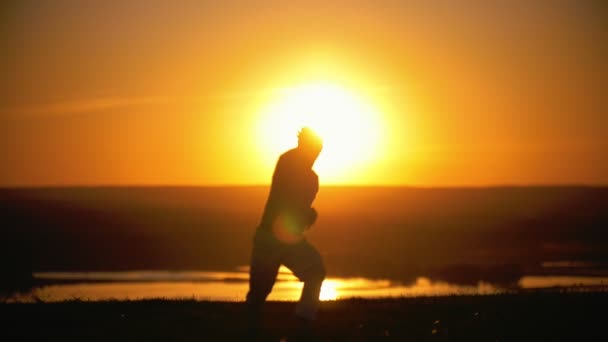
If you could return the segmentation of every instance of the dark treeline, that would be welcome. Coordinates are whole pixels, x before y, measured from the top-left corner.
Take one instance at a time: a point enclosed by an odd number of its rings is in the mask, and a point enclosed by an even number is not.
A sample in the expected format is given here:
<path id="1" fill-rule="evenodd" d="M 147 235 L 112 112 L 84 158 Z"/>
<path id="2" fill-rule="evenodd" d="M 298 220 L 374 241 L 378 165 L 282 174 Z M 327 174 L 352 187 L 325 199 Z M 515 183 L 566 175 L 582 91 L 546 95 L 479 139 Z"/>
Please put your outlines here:
<path id="1" fill-rule="evenodd" d="M 608 188 L 576 187 L 420 188 L 361 187 L 322 187 L 316 202 L 320 218 L 309 234 L 324 256 L 330 276 L 362 276 L 374 278 L 390 278 L 407 284 L 419 275 L 459 283 L 475 283 L 479 280 L 505 284 L 514 283 L 523 274 L 573 272 L 594 274 L 608 262 L 608 242 L 605 231 L 608 226 Z M 261 214 L 268 187 L 77 187 L 73 188 L 25 188 L 0 190 L 0 222 L 3 245 L 2 249 L 3 285 L 19 286 L 19 279 L 26 281 L 32 271 L 142 270 L 147 269 L 191 270 L 229 270 L 248 263 L 252 235 Z M 541 268 L 543 261 L 586 261 L 575 269 Z"/>

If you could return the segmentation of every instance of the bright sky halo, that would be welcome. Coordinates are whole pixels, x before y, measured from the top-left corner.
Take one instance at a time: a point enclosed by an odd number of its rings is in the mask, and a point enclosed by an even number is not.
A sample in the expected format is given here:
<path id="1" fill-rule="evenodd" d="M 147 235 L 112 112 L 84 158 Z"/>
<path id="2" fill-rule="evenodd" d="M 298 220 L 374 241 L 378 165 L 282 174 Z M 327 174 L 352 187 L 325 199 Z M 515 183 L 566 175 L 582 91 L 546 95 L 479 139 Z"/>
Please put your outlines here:
<path id="1" fill-rule="evenodd" d="M 300 85 L 295 87 L 285 88 L 276 95 L 264 110 L 259 129 L 262 153 L 274 161 L 282 152 L 297 145 L 297 133 L 300 128 L 307 126 L 316 131 L 324 140 L 324 148 L 314 167 L 324 183 L 356 183 L 366 163 L 373 162 L 382 152 L 380 147 L 383 136 L 383 123 L 379 114 L 367 99 L 336 84 L 319 82 Z"/>

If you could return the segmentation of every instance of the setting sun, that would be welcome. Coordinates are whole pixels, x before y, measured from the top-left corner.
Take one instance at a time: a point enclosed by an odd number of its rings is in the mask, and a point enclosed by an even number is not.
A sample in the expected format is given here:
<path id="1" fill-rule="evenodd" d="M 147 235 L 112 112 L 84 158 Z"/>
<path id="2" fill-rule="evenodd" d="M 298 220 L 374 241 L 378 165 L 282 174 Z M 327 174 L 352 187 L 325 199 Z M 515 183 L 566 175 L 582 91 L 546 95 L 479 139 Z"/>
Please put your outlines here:
<path id="1" fill-rule="evenodd" d="M 336 183 L 353 180 L 360 171 L 359 167 L 364 163 L 372 161 L 382 153 L 383 123 L 380 114 L 366 98 L 337 85 L 329 83 L 312 83 L 283 89 L 264 110 L 259 130 L 262 153 L 269 158 L 274 158 L 285 150 L 294 146 L 296 139 L 296 134 L 301 127 L 308 126 L 317 132 L 324 141 L 324 149 L 314 167 L 325 181 Z"/>

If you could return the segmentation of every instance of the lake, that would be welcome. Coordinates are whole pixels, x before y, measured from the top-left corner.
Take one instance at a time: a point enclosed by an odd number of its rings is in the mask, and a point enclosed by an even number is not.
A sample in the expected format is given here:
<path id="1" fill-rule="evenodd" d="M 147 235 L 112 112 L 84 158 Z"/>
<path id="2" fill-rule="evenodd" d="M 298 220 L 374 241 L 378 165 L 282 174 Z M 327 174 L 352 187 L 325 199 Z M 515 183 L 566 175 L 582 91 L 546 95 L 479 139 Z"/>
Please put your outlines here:
<path id="1" fill-rule="evenodd" d="M 229 272 L 181 271 L 78 272 L 46 272 L 34 274 L 35 279 L 47 283 L 28 292 L 12 297 L 9 301 L 27 302 L 38 301 L 52 302 L 77 299 L 89 301 L 108 300 L 129 300 L 163 298 L 168 299 L 189 299 L 223 301 L 243 301 L 248 289 L 248 275 L 245 266 L 237 270 Z M 363 298 L 406 297 L 456 295 L 478 295 L 504 293 L 515 289 L 501 287 L 480 281 L 477 285 L 459 285 L 418 277 L 413 284 L 403 285 L 387 279 L 343 278 L 330 277 L 324 281 L 320 296 L 321 300 L 332 300 L 356 297 Z M 526 276 L 521 278 L 518 284 L 519 289 L 532 289 L 561 287 L 568 289 L 602 286 L 608 286 L 608 277 L 570 276 Z M 273 290 L 268 299 L 280 301 L 296 301 L 299 297 L 302 285 L 287 269 L 282 267 Z"/>

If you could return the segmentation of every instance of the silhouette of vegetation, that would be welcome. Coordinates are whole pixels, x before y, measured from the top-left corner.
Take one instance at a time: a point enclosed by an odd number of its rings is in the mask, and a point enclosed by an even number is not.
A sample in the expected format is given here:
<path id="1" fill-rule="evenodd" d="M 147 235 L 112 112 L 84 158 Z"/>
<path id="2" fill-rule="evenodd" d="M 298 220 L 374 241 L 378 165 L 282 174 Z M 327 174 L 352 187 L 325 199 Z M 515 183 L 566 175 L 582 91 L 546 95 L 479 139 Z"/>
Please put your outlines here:
<path id="1" fill-rule="evenodd" d="M 329 277 L 351 277 L 386 278 L 406 284 L 421 276 L 461 283 L 473 283 L 479 280 L 510 284 L 521 274 L 578 274 L 605 275 L 608 268 L 608 245 L 605 239 L 605 229 L 608 225 L 608 189 L 587 187 L 536 187 L 448 189 L 323 187 L 317 196 L 316 206 L 321 215 L 307 236 L 321 250 Z M 1 284 L 28 284 L 31 271 L 75 271 L 153 269 L 182 270 L 230 270 L 248 263 L 252 236 L 257 225 L 268 187 L 199 188 L 193 187 L 110 187 L 106 188 L 48 188 L 0 189 L 0 234 L 3 240 Z M 543 262 L 576 261 L 589 263 L 594 267 L 543 267 Z"/>
<path id="2" fill-rule="evenodd" d="M 406 341 L 577 341 L 596 340 L 605 334 L 605 309 L 608 304 L 608 292 L 581 292 L 536 291 L 527 293 L 481 296 L 426 297 L 373 300 L 356 299 L 322 302 L 314 330 L 320 341 L 357 341 L 361 340 Z M 0 316 L 3 326 L 0 336 L 4 341 L 19 340 L 39 341 L 49 339 L 67 341 L 106 340 L 119 341 L 148 340 L 190 341 L 194 340 L 215 341 L 241 340 L 245 325 L 243 314 L 245 304 L 233 302 L 201 302 L 186 300 L 115 301 L 97 302 L 75 301 L 39 304 L 0 304 Z M 287 302 L 269 302 L 266 308 L 261 341 L 278 341 L 293 334 L 294 325 L 291 316 L 295 303 Z"/>

